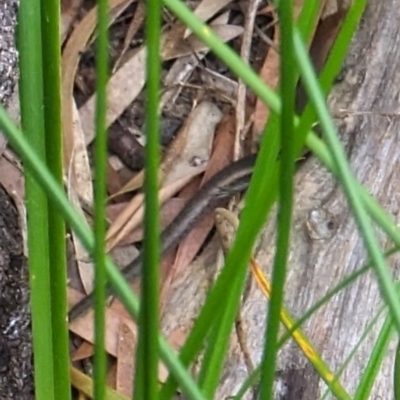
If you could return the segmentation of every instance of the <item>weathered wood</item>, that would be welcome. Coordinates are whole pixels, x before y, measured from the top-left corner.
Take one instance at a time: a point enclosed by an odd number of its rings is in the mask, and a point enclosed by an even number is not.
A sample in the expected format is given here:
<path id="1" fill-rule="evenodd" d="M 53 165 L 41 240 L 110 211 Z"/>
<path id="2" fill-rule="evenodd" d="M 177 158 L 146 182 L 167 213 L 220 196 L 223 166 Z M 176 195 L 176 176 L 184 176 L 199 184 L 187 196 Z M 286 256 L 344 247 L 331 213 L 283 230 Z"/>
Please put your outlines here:
<path id="1" fill-rule="evenodd" d="M 393 218 L 398 221 L 400 184 L 398 173 L 400 166 L 400 120 L 396 115 L 388 116 L 399 112 L 399 89 L 400 29 L 399 20 L 400 0 L 371 0 L 353 42 L 343 70 L 343 81 L 337 85 L 330 102 L 333 113 L 340 110 L 348 110 L 348 116 L 336 122 L 347 151 L 352 169 L 358 178 L 370 191 Z M 313 157 L 302 167 L 297 176 L 296 210 L 294 216 L 290 265 L 287 279 L 285 305 L 294 317 L 299 317 L 329 290 L 367 261 L 363 244 L 340 187 Z M 359 279 L 316 313 L 303 327 L 306 334 L 332 370 L 337 372 L 382 304 L 376 277 L 370 272 Z M 164 320 L 167 333 L 179 327 L 190 326 L 199 308 L 215 268 L 204 268 L 215 263 L 216 244 L 190 268 L 190 273 L 178 281 Z M 325 387 L 296 345 L 290 344 L 280 353 L 275 399 L 315 400 L 322 395 Z M 242 308 L 242 316 L 247 337 L 247 343 L 253 363 L 257 363 L 261 357 L 267 310 L 266 302 L 259 290 L 252 284 L 251 293 Z M 217 398 L 222 399 L 234 394 L 247 375 L 244 359 L 233 333 L 231 350 Z M 342 375 L 341 381 L 348 392 L 353 395 L 382 324 L 382 319 L 374 327 Z M 396 341 L 393 340 L 372 392 L 371 398 L 393 399 L 393 358 Z M 267 272 L 273 259 L 273 224 L 266 226 L 258 247 L 257 259 Z M 394 276 L 398 276 L 398 257 L 389 260 Z M 380 239 L 384 248 L 389 248 L 391 243 L 381 234 Z M 364 110 L 370 114 L 356 114 Z"/>

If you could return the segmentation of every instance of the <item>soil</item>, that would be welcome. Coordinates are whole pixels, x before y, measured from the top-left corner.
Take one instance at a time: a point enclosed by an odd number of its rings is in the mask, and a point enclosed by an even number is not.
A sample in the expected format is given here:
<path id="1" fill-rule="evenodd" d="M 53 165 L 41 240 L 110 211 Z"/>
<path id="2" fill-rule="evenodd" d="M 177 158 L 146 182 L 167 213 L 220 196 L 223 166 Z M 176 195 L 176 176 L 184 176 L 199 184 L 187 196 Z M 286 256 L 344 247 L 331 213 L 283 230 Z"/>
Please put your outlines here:
<path id="1" fill-rule="evenodd" d="M 29 302 L 29 293 L 27 263 L 23 253 L 22 238 L 19 226 L 17 210 L 4 189 L 0 186 L 0 399 L 33 399 L 33 379 L 31 333 L 31 324 Z"/>

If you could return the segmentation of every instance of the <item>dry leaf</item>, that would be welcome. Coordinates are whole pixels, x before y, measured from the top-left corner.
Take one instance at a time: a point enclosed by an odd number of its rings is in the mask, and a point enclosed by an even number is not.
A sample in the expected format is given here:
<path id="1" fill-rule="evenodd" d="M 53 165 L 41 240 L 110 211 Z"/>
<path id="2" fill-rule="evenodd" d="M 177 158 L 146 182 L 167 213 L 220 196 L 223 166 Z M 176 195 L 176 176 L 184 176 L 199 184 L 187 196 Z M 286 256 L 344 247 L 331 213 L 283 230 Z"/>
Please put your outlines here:
<path id="1" fill-rule="evenodd" d="M 145 48 L 143 47 L 135 53 L 135 55 L 122 66 L 110 79 L 108 85 L 108 99 L 109 109 L 107 113 L 107 125 L 112 124 L 133 101 L 141 91 L 145 82 Z M 161 52 L 164 60 L 176 57 L 185 54 L 191 54 L 194 48 L 208 51 L 208 48 L 202 44 L 196 39 L 190 39 L 192 44 L 188 49 L 186 45 L 184 51 L 176 50 L 178 47 L 177 42 L 179 39 L 182 46 L 184 41 L 181 39 L 183 35 L 183 26 L 179 23 L 170 28 L 172 29 L 162 37 L 162 47 Z M 86 143 L 90 143 L 93 139 L 94 135 L 94 125 L 95 93 L 79 110 L 81 115 L 82 123 L 86 138 Z M 242 32 L 242 28 L 235 26 L 225 26 L 219 26 L 214 28 L 221 36 L 223 40 L 230 40 L 238 35 Z"/>
<path id="2" fill-rule="evenodd" d="M 89 398 L 93 398 L 93 382 L 91 378 L 81 372 L 77 369 L 71 366 L 70 371 L 71 383 L 73 387 L 74 387 L 79 391 L 85 394 Z M 116 391 L 106 387 L 106 396 L 107 400 L 130 400 L 130 397 L 123 396 L 123 395 L 116 392 Z"/>
<path id="3" fill-rule="evenodd" d="M 121 243 L 124 238 L 135 228 L 141 223 L 144 213 L 143 201 L 145 197 L 141 194 L 134 197 L 127 208 L 122 212 L 113 226 L 114 230 L 112 235 L 107 231 L 107 250 L 109 251 L 117 245 Z M 159 201 L 161 205 L 168 199 L 184 187 L 195 176 L 204 171 L 204 167 L 203 169 L 196 169 L 193 175 L 189 175 L 161 189 L 159 193 Z"/>
<path id="4" fill-rule="evenodd" d="M 165 188 L 172 188 L 169 191 L 172 195 L 182 188 L 182 183 L 186 183 L 194 176 L 204 170 L 205 165 L 209 158 L 214 133 L 216 124 L 220 121 L 222 115 L 218 108 L 213 104 L 209 102 L 203 102 L 193 110 L 188 119 L 189 123 L 185 124 L 185 134 L 184 147 L 175 145 L 169 150 L 164 163 L 164 169 L 168 166 L 170 170 L 164 182 L 163 194 L 162 198 L 163 202 L 167 199 L 167 193 Z M 143 214 L 143 195 L 138 195 L 131 201 L 129 205 L 113 223 L 110 227 L 107 233 L 108 247 L 112 248 L 116 245 L 141 222 Z M 181 149 L 179 156 L 176 148 Z M 174 183 L 173 187 L 170 183 Z"/>
<path id="5" fill-rule="evenodd" d="M 76 72 L 79 60 L 87 45 L 96 27 L 96 21 L 97 9 L 95 6 L 77 26 L 72 33 L 64 49 L 62 57 L 62 100 L 63 98 L 62 108 L 63 138 L 64 156 L 64 168 L 67 169 L 69 167 L 71 155 L 74 147 L 73 138 L 73 90 Z M 110 12 L 114 18 L 118 15 L 130 4 L 132 0 L 110 0 L 109 6 Z"/>
<path id="6" fill-rule="evenodd" d="M 83 3 L 83 0 L 62 0 L 61 3 L 61 42 L 63 43 L 70 29 L 72 24 L 76 17 Z"/>
<path id="7" fill-rule="evenodd" d="M 145 17 L 145 9 L 146 5 L 145 1 L 138 1 L 137 7 L 135 11 L 134 17 L 132 19 L 127 31 L 126 35 L 124 39 L 123 47 L 119 56 L 115 64 L 113 69 L 113 73 L 118 69 L 125 54 L 128 49 L 133 38 L 141 27 L 144 21 Z"/>
<path id="8" fill-rule="evenodd" d="M 198 54 L 192 54 L 187 56 L 181 57 L 176 60 L 168 71 L 163 81 L 164 88 L 168 88 L 164 92 L 160 100 L 160 108 L 164 110 L 164 107 L 175 103 L 185 83 L 189 78 L 194 70 L 199 64 L 201 60 L 205 57 L 206 53 L 202 53 Z M 217 17 L 211 24 L 221 25 L 226 25 L 228 22 L 230 13 L 226 12 Z"/>
<path id="9" fill-rule="evenodd" d="M 121 323 L 127 324 L 133 332 L 136 332 L 136 326 L 134 322 L 124 318 L 119 314 L 108 308 L 106 308 L 106 329 L 105 348 L 107 352 L 115 357 L 117 357 L 119 328 Z M 93 345 L 94 338 L 93 310 L 90 311 L 70 323 L 69 326 L 70 331 L 74 333 Z M 68 300 L 70 308 L 85 296 L 72 288 L 68 288 Z"/>
<path id="10" fill-rule="evenodd" d="M 219 12 L 223 8 L 233 0 L 203 0 L 196 8 L 194 11 L 194 15 L 204 22 L 208 21 L 211 18 Z M 187 38 L 191 33 L 189 29 L 185 29 L 184 38 Z"/>
<path id="11" fill-rule="evenodd" d="M 182 209 L 185 203 L 185 201 L 179 197 L 180 198 L 173 197 L 166 201 L 162 206 L 160 213 L 160 229 L 163 230 L 172 222 Z M 119 249 L 121 245 L 122 246 L 133 243 L 138 242 L 143 240 L 143 230 L 141 226 L 139 226 L 121 240 L 118 247 L 117 246 L 115 250 Z M 118 203 L 107 207 L 109 218 L 112 221 L 119 215 L 127 203 Z M 126 265 L 127 264 L 118 263 L 118 265 Z"/>
<path id="12" fill-rule="evenodd" d="M 134 374 L 134 367 L 135 351 L 137 343 L 135 333 L 131 330 L 129 326 L 124 323 L 121 323 L 118 338 L 117 363 L 116 378 L 116 390 L 121 393 L 131 398 L 133 394 Z"/>
<path id="13" fill-rule="evenodd" d="M 71 356 L 71 361 L 73 362 L 82 360 L 91 357 L 94 353 L 94 349 L 93 345 L 85 341 L 77 348 L 79 349 L 75 350 Z"/>

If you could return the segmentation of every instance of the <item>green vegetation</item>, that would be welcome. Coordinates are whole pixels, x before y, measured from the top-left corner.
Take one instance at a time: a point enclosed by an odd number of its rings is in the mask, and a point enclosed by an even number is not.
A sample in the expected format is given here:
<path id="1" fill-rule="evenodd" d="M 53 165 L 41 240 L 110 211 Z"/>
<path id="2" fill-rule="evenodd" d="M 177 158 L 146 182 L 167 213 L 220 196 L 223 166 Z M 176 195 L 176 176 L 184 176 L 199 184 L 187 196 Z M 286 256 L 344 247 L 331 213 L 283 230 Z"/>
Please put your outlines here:
<path id="1" fill-rule="evenodd" d="M 29 237 L 29 249 L 36 391 L 36 399 L 70 399 L 66 288 L 65 224 L 74 230 L 96 262 L 96 300 L 95 319 L 96 333 L 94 391 L 96 399 L 107 399 L 105 387 L 104 314 L 105 283 L 107 278 L 127 308 L 140 323 L 140 336 L 136 362 L 135 399 L 172 399 L 178 386 L 190 399 L 210 399 L 215 397 L 232 329 L 245 285 L 249 261 L 254 243 L 276 201 L 279 207 L 277 248 L 272 279 L 273 291 L 270 301 L 263 360 L 235 398 L 240 397 L 255 381 L 260 380 L 261 399 L 272 399 L 276 354 L 286 339 L 279 340 L 278 333 L 289 246 L 293 187 L 294 165 L 305 144 L 339 180 L 345 193 L 371 261 L 361 272 L 374 268 L 389 312 L 354 399 L 367 399 L 394 328 L 400 333 L 400 306 L 397 288 L 392 279 L 382 251 L 371 227 L 371 219 L 399 246 L 400 232 L 394 223 L 355 179 L 350 169 L 324 99 L 340 69 L 351 39 L 365 8 L 366 1 L 356 1 L 351 5 L 319 80 L 315 76 L 304 43 L 309 40 L 317 15 L 319 0 L 306 0 L 297 25 L 293 25 L 291 0 L 280 0 L 278 6 L 281 34 L 281 85 L 279 95 L 265 85 L 253 71 L 179 0 L 164 0 L 164 5 L 210 48 L 270 109 L 272 114 L 266 127 L 259 154 L 234 244 L 228 255 L 225 266 L 210 292 L 178 358 L 158 332 L 158 266 L 159 262 L 157 176 L 159 162 L 158 111 L 160 64 L 159 50 L 161 2 L 153 1 L 146 13 L 146 39 L 151 45 L 148 52 L 146 176 L 145 256 L 146 267 L 142 283 L 142 308 L 117 269 L 105 254 L 104 242 L 105 232 L 106 110 L 106 90 L 108 57 L 106 0 L 98 1 L 98 33 L 96 141 L 95 161 L 95 232 L 79 217 L 65 195 L 62 176 L 62 151 L 58 1 L 20 0 L 18 46 L 20 51 L 22 132 L 11 123 L 4 110 L 0 109 L 0 123 L 11 144 L 23 161 L 25 168 Z M 303 80 L 310 102 L 301 116 L 295 116 L 294 95 L 299 75 Z M 320 365 L 315 365 L 336 398 L 347 399 L 351 397 L 340 384 L 340 375 L 333 380 Z M 186 368 L 198 357 L 200 351 L 204 352 L 197 383 Z M 167 382 L 159 387 L 157 379 L 159 358 L 163 360 L 170 372 Z M 323 133 L 323 141 L 311 130 L 317 117 Z M 351 277 L 337 289 L 340 290 L 359 276 L 360 272 Z"/>

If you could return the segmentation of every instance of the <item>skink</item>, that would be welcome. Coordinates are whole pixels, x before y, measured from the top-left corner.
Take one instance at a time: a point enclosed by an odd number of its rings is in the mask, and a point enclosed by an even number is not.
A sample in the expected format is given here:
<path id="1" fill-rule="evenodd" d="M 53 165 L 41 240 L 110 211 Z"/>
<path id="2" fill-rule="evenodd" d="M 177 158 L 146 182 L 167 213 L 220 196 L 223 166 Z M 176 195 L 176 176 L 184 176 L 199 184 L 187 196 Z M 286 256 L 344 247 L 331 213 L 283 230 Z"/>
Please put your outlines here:
<path id="1" fill-rule="evenodd" d="M 161 254 L 165 254 L 169 250 L 177 246 L 182 238 L 207 211 L 218 206 L 222 202 L 235 194 L 246 190 L 249 184 L 257 155 L 250 155 L 239 160 L 231 164 L 212 177 L 186 205 L 181 212 L 167 228 L 161 233 Z M 94 298 L 93 294 L 89 294 L 74 306 L 69 313 L 69 320 L 72 321 L 84 313 L 92 307 Z M 140 272 L 142 261 L 142 253 L 129 264 L 122 269 L 123 276 L 129 281 L 133 280 Z M 111 288 L 109 287 L 107 292 L 112 293 Z"/>

